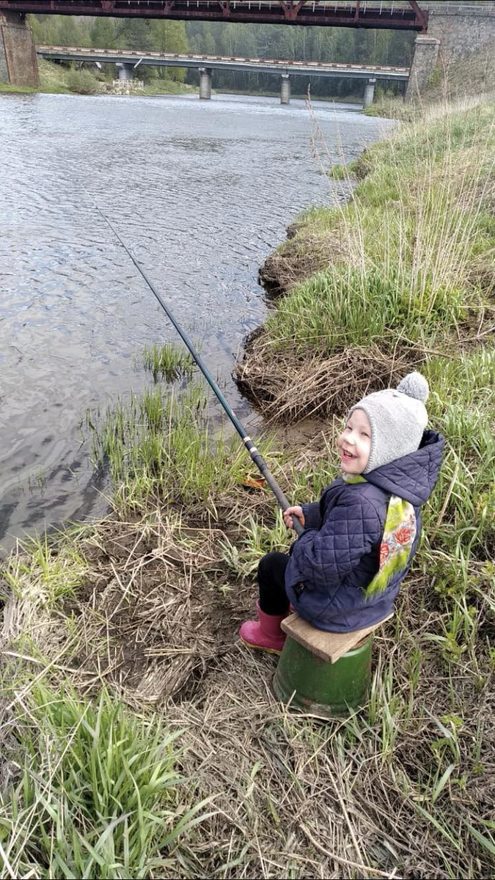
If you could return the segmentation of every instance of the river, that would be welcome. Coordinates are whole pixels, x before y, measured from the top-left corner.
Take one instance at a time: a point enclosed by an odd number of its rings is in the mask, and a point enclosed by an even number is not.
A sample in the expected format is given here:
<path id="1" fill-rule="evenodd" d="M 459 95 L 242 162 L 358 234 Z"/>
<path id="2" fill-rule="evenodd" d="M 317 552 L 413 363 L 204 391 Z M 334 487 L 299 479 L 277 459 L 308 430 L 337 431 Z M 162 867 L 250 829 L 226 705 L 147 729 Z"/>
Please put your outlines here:
<path id="1" fill-rule="evenodd" d="M 4 555 L 18 538 L 72 520 L 88 519 L 104 512 L 103 486 L 91 460 L 91 444 L 84 427 L 87 411 L 103 411 L 116 400 L 151 383 L 139 362 L 144 345 L 177 340 L 166 317 L 97 209 L 108 216 L 191 336 L 241 418 L 252 426 L 256 418 L 230 378 L 245 335 L 262 321 L 269 307 L 256 280 L 260 264 L 285 236 L 285 228 L 303 208 L 347 198 L 347 184 L 329 181 L 322 173 L 321 162 L 350 160 L 392 123 L 364 116 L 354 106 L 314 103 L 312 115 L 301 100 L 282 107 L 275 98 L 216 95 L 207 103 L 194 96 L 141 97 L 44 95 L 20 96 L 0 95 L 0 550 Z M 321 147 L 314 150 L 316 128 Z"/>

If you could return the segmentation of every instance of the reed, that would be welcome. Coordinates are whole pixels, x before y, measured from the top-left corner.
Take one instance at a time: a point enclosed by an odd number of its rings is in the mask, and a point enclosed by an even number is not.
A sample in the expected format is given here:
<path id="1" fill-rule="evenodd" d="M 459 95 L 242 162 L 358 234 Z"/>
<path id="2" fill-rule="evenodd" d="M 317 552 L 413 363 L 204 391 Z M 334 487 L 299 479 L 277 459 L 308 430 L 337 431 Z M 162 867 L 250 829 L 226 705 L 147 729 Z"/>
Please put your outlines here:
<path id="1" fill-rule="evenodd" d="M 94 415 L 87 422 L 93 429 L 93 452 L 96 461 L 109 469 L 115 489 L 114 503 L 123 511 L 134 508 L 143 509 L 150 498 L 158 497 L 166 501 L 206 501 L 211 494 L 224 490 L 233 481 L 240 481 L 245 470 L 245 453 L 233 437 L 226 438 L 218 431 L 212 439 L 208 415 L 206 411 L 207 400 L 202 385 L 191 385 L 178 396 L 158 386 L 140 396 L 134 395 L 125 403 L 121 402 L 107 412 L 101 422 L 96 425 Z"/>
<path id="2" fill-rule="evenodd" d="M 169 382 L 184 377 L 191 378 L 194 370 L 194 364 L 190 355 L 170 344 L 160 345 L 155 344 L 145 348 L 143 354 L 143 359 L 144 367 L 152 373 L 155 384 L 160 377 Z"/>

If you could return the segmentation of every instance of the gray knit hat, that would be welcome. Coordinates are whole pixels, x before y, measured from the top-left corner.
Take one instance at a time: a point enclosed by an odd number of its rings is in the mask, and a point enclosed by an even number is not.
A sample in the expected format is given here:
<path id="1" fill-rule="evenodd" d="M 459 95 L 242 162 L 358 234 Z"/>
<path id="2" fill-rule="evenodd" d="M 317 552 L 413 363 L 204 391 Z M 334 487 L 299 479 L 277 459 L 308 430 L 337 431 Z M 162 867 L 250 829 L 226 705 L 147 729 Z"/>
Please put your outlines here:
<path id="1" fill-rule="evenodd" d="M 356 409 L 362 409 L 368 417 L 371 428 L 371 448 L 368 463 L 364 471 L 366 473 L 413 452 L 418 449 L 428 420 L 425 404 L 429 394 L 428 382 L 423 375 L 415 371 L 405 376 L 398 385 L 396 390 L 390 389 L 375 392 L 365 397 L 351 409 L 349 415 Z"/>

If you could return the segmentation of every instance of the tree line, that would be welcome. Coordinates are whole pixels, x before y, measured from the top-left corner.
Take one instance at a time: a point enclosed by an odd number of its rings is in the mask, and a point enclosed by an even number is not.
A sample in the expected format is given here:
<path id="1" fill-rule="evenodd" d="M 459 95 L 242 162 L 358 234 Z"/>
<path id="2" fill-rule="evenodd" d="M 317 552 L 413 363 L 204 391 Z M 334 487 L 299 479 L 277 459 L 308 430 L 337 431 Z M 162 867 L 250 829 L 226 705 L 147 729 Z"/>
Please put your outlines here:
<path id="1" fill-rule="evenodd" d="M 190 22 L 150 19 L 32 15 L 30 21 L 36 43 L 41 44 L 178 53 L 249 57 L 348 63 L 362 63 L 407 66 L 411 61 L 415 36 L 414 32 L 325 27 L 312 27 L 214 22 Z M 219 90 L 267 92 L 279 91 L 278 79 L 270 74 L 214 71 L 214 87 Z M 341 97 L 362 92 L 363 83 L 352 80 L 296 77 L 292 84 L 293 92 L 305 93 L 310 83 L 312 95 Z M 198 83 L 198 71 L 143 67 L 139 76 L 144 79 L 165 78 Z M 388 91 L 396 91 L 401 85 L 391 83 Z"/>

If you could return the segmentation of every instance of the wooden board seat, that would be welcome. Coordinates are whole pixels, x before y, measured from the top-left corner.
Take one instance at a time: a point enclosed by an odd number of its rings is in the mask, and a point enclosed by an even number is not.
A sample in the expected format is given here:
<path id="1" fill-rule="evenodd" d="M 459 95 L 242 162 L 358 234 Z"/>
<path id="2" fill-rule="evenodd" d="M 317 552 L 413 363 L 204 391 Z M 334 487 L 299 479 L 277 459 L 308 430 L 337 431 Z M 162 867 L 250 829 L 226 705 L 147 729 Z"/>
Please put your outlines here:
<path id="1" fill-rule="evenodd" d="M 281 626 L 286 634 L 321 659 L 328 662 L 334 663 L 349 651 L 356 647 L 370 634 L 393 616 L 392 614 L 373 625 L 356 631 L 343 633 L 335 633 L 327 632 L 317 629 L 301 618 L 294 612 L 282 621 Z"/>

